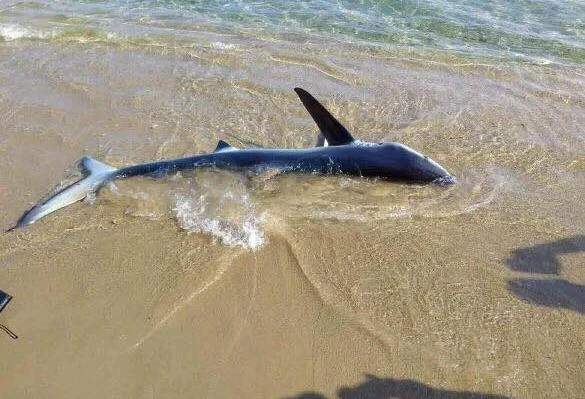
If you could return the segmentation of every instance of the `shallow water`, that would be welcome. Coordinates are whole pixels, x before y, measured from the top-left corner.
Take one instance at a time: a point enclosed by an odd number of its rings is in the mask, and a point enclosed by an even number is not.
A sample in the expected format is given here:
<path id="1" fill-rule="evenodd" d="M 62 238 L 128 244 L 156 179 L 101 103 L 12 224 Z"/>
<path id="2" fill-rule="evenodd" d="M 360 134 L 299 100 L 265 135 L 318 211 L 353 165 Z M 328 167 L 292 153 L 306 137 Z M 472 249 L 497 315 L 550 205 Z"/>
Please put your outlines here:
<path id="1" fill-rule="evenodd" d="M 454 1 L 403 0 L 345 1 L 317 0 L 290 3 L 286 1 L 228 1 L 222 0 L 188 1 L 153 0 L 149 1 L 122 0 L 55 2 L 40 0 L 31 2 L 3 1 L 0 17 L 7 22 L 0 26 L 0 35 L 6 40 L 33 38 L 53 40 L 67 40 L 154 43 L 158 41 L 200 41 L 202 31 L 239 32 L 249 36 L 267 38 L 290 38 L 290 34 L 311 39 L 322 36 L 345 41 L 398 45 L 472 55 L 544 62 L 583 62 L 585 53 L 583 17 L 585 13 L 585 6 L 579 2 L 552 0 L 511 3 L 500 0 L 487 3 L 478 0 Z"/>
<path id="2" fill-rule="evenodd" d="M 372 393 L 455 397 L 478 393 L 517 397 L 583 397 L 584 391 L 585 274 L 584 263 L 585 112 L 582 26 L 565 16 L 584 13 L 577 2 L 520 3 L 510 10 L 503 3 L 389 2 L 351 4 L 323 1 L 292 4 L 281 2 L 3 2 L 0 16 L 0 169 L 0 227 L 9 228 L 20 214 L 59 183 L 75 174 L 75 161 L 86 154 L 116 166 L 211 151 L 220 138 L 238 147 L 305 147 L 315 145 L 316 128 L 291 89 L 297 85 L 313 92 L 360 140 L 402 142 L 430 156 L 458 177 L 458 184 L 446 187 L 337 176 L 255 175 L 218 171 L 196 171 L 158 179 L 138 178 L 118 182 L 103 189 L 95 198 L 52 214 L 31 227 L 0 236 L 0 287 L 16 298 L 0 317 L 23 337 L 17 343 L 1 339 L 0 371 L 13 382 L 0 388 L 8 396 L 35 396 L 44 391 L 60 397 L 99 396 L 185 396 L 188 391 L 211 397 L 293 397 L 305 392 L 337 398 L 372 387 Z M 152 364 L 164 359 L 164 377 Z"/>

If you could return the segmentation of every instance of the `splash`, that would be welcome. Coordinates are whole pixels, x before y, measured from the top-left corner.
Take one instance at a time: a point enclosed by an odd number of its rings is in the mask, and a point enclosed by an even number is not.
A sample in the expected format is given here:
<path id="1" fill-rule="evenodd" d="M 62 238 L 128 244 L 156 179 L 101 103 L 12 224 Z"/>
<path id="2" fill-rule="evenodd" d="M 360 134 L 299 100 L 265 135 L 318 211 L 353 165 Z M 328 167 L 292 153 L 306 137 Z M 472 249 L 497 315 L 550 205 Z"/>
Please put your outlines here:
<path id="1" fill-rule="evenodd" d="M 176 194 L 176 203 L 173 210 L 181 227 L 187 231 L 208 234 L 225 245 L 233 247 L 241 247 L 246 249 L 255 250 L 264 245 L 266 240 L 261 226 L 264 221 L 264 214 L 257 215 L 253 204 L 247 194 L 237 195 L 228 189 L 215 205 L 216 209 L 237 208 L 237 213 L 242 213 L 233 217 L 219 216 L 210 200 L 208 194 L 203 194 L 196 198 L 183 194 Z"/>
<path id="2" fill-rule="evenodd" d="M 180 173 L 158 179 L 137 178 L 120 181 L 108 185 L 107 190 L 103 190 L 99 197 L 107 199 L 107 195 L 115 197 L 114 202 L 125 208 L 124 214 L 141 218 L 156 219 L 167 219 L 170 215 L 175 219 L 180 228 L 190 233 L 199 233 L 211 236 L 212 242 L 231 247 L 237 247 L 253 251 L 262 247 L 266 242 L 264 227 L 267 211 L 257 211 L 256 203 L 248 186 L 250 182 L 245 176 L 223 171 L 201 171 Z"/>

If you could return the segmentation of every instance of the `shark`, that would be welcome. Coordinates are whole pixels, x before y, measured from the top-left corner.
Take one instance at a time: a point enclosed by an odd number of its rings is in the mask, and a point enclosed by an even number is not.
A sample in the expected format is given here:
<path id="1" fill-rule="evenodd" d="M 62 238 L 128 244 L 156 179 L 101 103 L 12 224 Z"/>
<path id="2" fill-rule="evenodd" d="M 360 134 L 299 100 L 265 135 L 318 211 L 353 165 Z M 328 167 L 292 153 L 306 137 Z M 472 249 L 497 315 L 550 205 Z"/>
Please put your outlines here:
<path id="1" fill-rule="evenodd" d="M 324 175 L 339 174 L 416 182 L 432 182 L 444 185 L 455 183 L 457 179 L 443 167 L 429 157 L 403 144 L 395 142 L 370 143 L 356 140 L 350 133 L 324 106 L 305 90 L 297 87 L 295 91 L 319 129 L 318 143 L 316 147 L 299 149 L 253 148 L 239 149 L 220 139 L 213 152 L 183 158 L 157 161 L 119 168 L 114 167 L 86 156 L 77 161 L 83 177 L 70 185 L 48 196 L 23 214 L 9 231 L 27 226 L 56 211 L 98 192 L 106 183 L 135 176 L 146 176 L 159 177 L 180 171 L 207 168 L 254 171 L 258 172 L 273 169 L 287 173 L 299 173 Z"/>

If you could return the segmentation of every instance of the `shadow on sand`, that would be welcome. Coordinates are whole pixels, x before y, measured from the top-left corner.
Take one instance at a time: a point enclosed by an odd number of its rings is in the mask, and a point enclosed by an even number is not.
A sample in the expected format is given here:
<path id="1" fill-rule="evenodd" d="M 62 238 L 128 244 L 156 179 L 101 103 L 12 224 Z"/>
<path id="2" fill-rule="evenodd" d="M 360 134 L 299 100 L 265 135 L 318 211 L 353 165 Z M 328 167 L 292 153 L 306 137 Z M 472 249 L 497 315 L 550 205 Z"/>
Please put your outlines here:
<path id="1" fill-rule="evenodd" d="M 509 397 L 498 395 L 464 391 L 452 391 L 435 388 L 413 380 L 400 380 L 389 378 L 379 378 L 373 375 L 366 374 L 366 381 L 354 387 L 341 387 L 337 392 L 338 399 L 384 399 L 388 398 L 405 399 L 506 399 Z M 316 392 L 305 392 L 286 399 L 328 399 L 323 395 Z"/>
<path id="2" fill-rule="evenodd" d="M 512 280 L 508 284 L 509 290 L 522 299 L 531 303 L 544 306 L 569 309 L 581 313 L 585 313 L 585 286 L 572 283 L 561 278 L 547 279 L 530 279 L 521 278 Z M 506 260 L 506 264 L 511 270 L 544 275 L 559 275 L 561 270 L 559 255 L 581 252 L 585 252 L 585 235 L 579 235 L 573 237 L 549 243 L 540 244 L 533 246 L 516 250 L 512 253 L 511 257 Z"/>

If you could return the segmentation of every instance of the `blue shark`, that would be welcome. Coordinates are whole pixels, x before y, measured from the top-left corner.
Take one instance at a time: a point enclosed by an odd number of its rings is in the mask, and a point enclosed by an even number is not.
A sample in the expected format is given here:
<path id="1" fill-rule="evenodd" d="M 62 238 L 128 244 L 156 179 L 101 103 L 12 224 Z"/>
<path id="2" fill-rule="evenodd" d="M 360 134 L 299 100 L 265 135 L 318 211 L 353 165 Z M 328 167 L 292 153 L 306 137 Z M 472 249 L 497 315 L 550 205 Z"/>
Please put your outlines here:
<path id="1" fill-rule="evenodd" d="M 260 148 L 238 149 L 220 140 L 214 152 L 176 159 L 158 161 L 120 168 L 116 168 L 88 157 L 84 157 L 77 163 L 84 177 L 43 200 L 23 214 L 12 229 L 23 227 L 34 223 L 45 216 L 97 192 L 105 183 L 140 175 L 158 177 L 184 170 L 207 168 L 260 171 L 275 169 L 286 173 L 326 174 L 341 174 L 420 182 L 433 182 L 443 184 L 455 183 L 456 179 L 446 169 L 430 158 L 403 144 L 393 142 L 381 143 L 370 143 L 356 140 L 339 121 L 332 116 L 312 95 L 300 88 L 294 89 L 320 130 L 318 147 L 299 149 L 284 149 Z"/>

